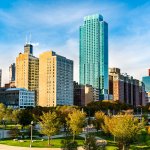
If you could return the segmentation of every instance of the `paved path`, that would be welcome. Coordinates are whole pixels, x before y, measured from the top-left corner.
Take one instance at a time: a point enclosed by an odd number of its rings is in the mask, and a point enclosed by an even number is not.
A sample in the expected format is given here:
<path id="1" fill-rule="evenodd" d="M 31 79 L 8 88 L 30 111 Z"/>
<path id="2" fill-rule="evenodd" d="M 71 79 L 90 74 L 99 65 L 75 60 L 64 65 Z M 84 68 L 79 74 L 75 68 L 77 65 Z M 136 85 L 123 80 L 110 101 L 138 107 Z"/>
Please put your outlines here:
<path id="1" fill-rule="evenodd" d="M 37 150 L 62 150 L 59 148 L 32 148 L 24 147 L 10 146 L 5 145 L 1 144 L 0 145 L 0 150 L 32 150 L 30 149 Z"/>

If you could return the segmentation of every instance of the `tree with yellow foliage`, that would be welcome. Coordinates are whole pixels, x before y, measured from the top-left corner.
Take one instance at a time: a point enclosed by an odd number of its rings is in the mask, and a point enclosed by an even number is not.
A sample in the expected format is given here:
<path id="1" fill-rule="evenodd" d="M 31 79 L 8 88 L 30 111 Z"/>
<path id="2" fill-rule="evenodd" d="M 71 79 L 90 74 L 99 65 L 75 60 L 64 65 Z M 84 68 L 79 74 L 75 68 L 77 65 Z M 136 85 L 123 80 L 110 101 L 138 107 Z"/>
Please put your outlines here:
<path id="1" fill-rule="evenodd" d="M 79 110 L 74 110 L 73 112 L 68 114 L 67 125 L 68 123 L 69 128 L 71 131 L 73 135 L 73 143 L 75 139 L 75 136 L 82 132 L 82 128 L 83 128 L 85 124 L 86 114 L 83 112 Z"/>
<path id="2" fill-rule="evenodd" d="M 144 127 L 144 121 L 139 122 L 139 120 L 132 115 L 128 115 L 127 114 L 123 115 L 118 115 L 110 117 L 104 120 L 104 124 L 109 131 L 113 136 L 115 136 L 119 143 L 122 147 L 123 150 L 125 150 L 125 148 L 128 144 L 128 147 L 132 141 L 133 143 L 133 141 L 136 137 L 141 131 Z"/>
<path id="3" fill-rule="evenodd" d="M 58 117 L 56 113 L 57 112 L 49 112 L 47 113 L 43 113 L 43 115 L 39 118 L 41 119 L 40 123 L 41 129 L 41 133 L 47 136 L 48 136 L 48 145 L 49 147 L 50 143 L 51 136 L 55 135 L 59 130 L 60 126 L 60 122 Z"/>
<path id="4" fill-rule="evenodd" d="M 100 128 L 101 130 L 101 125 L 103 124 L 105 115 L 102 111 L 97 111 L 94 116 L 95 118 L 94 123 L 97 130 L 97 132 Z"/>

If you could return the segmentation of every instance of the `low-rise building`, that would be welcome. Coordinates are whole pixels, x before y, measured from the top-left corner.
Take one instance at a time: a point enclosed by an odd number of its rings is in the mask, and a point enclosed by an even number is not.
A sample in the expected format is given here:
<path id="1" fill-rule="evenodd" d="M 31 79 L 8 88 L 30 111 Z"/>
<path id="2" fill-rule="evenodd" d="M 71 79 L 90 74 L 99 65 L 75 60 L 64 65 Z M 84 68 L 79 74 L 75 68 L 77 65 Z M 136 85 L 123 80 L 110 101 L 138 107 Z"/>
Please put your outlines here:
<path id="1" fill-rule="evenodd" d="M 35 107 L 35 92 L 33 91 L 29 91 L 24 88 L 1 88 L 0 91 L 0 103 L 2 103 L 6 105 L 7 106 L 17 108 Z"/>
<path id="2" fill-rule="evenodd" d="M 90 85 L 81 85 L 74 81 L 74 105 L 81 106 L 87 106 L 87 104 L 93 101 L 94 101 L 94 91 L 92 86 Z"/>

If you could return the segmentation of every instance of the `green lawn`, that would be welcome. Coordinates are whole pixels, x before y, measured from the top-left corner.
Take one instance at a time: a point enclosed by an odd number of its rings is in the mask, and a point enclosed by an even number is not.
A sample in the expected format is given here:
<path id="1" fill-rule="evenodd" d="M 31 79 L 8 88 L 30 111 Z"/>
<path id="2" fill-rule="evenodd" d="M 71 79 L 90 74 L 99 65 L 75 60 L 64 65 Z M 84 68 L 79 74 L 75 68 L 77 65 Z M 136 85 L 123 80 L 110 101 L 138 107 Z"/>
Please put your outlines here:
<path id="1" fill-rule="evenodd" d="M 0 144 L 4 144 L 14 146 L 29 147 L 30 145 L 30 139 L 25 139 L 24 142 L 17 141 L 13 141 L 13 139 L 5 139 L 7 140 L 0 141 Z M 41 141 L 42 140 L 37 140 L 32 143 L 32 147 L 47 148 L 50 146 L 48 146 L 48 142 L 47 140 Z M 53 148 L 61 148 L 62 145 L 61 142 L 63 139 L 64 138 L 60 138 L 58 139 L 52 139 L 51 141 L 51 145 L 50 147 Z M 77 139 L 78 146 L 82 146 L 84 141 L 84 139 Z"/>
<path id="2" fill-rule="evenodd" d="M 17 127 L 19 129 L 21 129 L 21 125 L 8 124 L 5 125 L 7 126 L 3 126 L 1 123 L 0 125 L 0 129 L 4 129 L 5 127 L 5 130 L 9 130 Z"/>
<path id="3" fill-rule="evenodd" d="M 144 130 L 143 133 L 139 135 L 137 141 L 134 143 L 130 145 L 130 150 L 150 150 L 150 135 L 145 134 Z M 114 137 L 112 136 L 107 136 L 104 134 L 100 132 L 96 132 L 98 133 L 91 133 L 94 135 L 102 138 L 106 140 L 107 140 L 108 143 L 106 147 L 106 150 L 118 150 L 117 144 L 118 143 L 114 142 Z"/>

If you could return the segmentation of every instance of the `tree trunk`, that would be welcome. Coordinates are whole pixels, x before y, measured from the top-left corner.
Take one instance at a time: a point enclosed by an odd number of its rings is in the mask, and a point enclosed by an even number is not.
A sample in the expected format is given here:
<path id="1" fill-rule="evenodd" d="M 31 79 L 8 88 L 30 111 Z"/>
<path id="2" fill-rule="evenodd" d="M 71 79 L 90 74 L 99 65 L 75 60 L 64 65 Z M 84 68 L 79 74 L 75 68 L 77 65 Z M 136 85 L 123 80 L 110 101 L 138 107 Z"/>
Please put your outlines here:
<path id="1" fill-rule="evenodd" d="M 123 150 L 125 150 L 125 144 L 123 144 Z"/>
<path id="2" fill-rule="evenodd" d="M 73 134 L 73 143 L 75 140 L 75 134 Z"/>
<path id="3" fill-rule="evenodd" d="M 48 136 L 48 146 L 50 146 L 50 136 Z"/>

